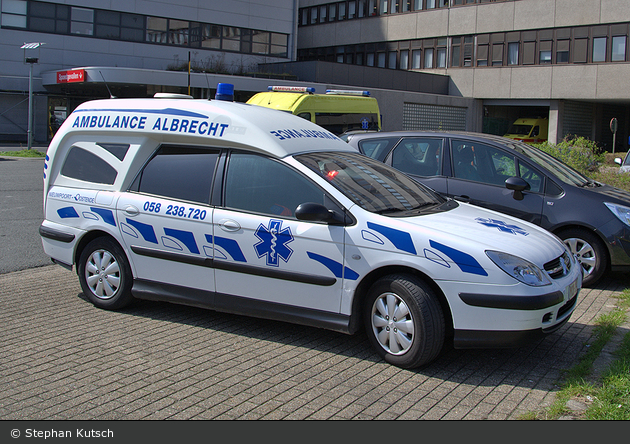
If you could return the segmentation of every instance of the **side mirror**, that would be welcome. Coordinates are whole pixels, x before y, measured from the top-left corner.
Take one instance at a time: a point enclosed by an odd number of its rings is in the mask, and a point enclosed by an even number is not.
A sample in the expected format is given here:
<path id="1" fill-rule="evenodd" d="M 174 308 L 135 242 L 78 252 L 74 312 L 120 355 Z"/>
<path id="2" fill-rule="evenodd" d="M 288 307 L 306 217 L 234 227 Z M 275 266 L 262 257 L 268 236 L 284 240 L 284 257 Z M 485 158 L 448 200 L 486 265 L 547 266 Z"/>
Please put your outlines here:
<path id="1" fill-rule="evenodd" d="M 307 203 L 303 203 L 298 206 L 295 211 L 295 215 L 298 220 L 316 222 L 324 222 L 333 225 L 345 225 L 345 216 L 327 208 L 323 205 L 317 203 L 309 202 Z"/>
<path id="2" fill-rule="evenodd" d="M 622 164 L 622 159 L 618 157 L 619 158 L 615 158 L 614 161 L 616 163 L 620 165 Z"/>
<path id="3" fill-rule="evenodd" d="M 523 200 L 524 196 L 522 192 L 530 189 L 530 185 L 523 179 L 519 177 L 514 176 L 506 179 L 505 184 L 506 188 L 514 191 L 513 196 L 515 200 Z"/>

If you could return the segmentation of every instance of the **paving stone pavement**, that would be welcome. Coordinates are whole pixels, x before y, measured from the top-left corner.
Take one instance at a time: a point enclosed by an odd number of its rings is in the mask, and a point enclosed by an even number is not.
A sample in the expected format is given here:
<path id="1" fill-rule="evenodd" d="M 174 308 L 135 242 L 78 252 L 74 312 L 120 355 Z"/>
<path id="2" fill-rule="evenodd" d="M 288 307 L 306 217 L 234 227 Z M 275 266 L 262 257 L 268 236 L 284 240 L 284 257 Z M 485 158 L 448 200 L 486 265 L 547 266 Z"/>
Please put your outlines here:
<path id="1" fill-rule="evenodd" d="M 373 352 L 364 334 L 349 336 L 335 332 L 157 302 L 141 301 L 127 309 L 115 312 L 97 309 L 82 296 L 76 273 L 53 265 L 0 275 L 0 419 L 5 420 L 151 420 L 155 419 L 372 420 L 511 420 L 552 403 L 563 369 L 571 368 L 585 350 L 597 317 L 612 310 L 617 300 L 612 296 L 630 286 L 629 276 L 615 273 L 595 289 L 583 289 L 575 314 L 560 331 L 526 347 L 504 350 L 446 350 L 433 364 L 417 370 L 403 370 L 385 363 Z"/>

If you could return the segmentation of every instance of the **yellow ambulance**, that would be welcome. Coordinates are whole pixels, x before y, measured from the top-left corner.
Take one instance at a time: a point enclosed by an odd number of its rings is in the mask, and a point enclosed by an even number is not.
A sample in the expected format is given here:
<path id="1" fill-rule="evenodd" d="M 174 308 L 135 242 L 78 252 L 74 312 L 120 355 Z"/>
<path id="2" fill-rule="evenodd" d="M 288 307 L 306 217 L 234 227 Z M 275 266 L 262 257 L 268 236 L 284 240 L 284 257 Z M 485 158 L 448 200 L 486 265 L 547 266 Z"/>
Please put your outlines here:
<path id="1" fill-rule="evenodd" d="M 315 89 L 311 87 L 279 86 L 269 86 L 268 91 L 257 93 L 249 99 L 246 103 L 288 112 L 310 121 L 324 128 L 337 135 L 354 130 L 368 130 L 377 131 L 381 129 L 381 118 L 377 100 L 370 96 L 370 91 L 338 90 L 327 90 L 325 94 L 315 94 Z"/>
<path id="2" fill-rule="evenodd" d="M 516 140 L 522 141 L 526 143 L 541 143 L 548 140 L 548 118 L 519 118 L 513 123 L 504 137 L 510 138 Z"/>

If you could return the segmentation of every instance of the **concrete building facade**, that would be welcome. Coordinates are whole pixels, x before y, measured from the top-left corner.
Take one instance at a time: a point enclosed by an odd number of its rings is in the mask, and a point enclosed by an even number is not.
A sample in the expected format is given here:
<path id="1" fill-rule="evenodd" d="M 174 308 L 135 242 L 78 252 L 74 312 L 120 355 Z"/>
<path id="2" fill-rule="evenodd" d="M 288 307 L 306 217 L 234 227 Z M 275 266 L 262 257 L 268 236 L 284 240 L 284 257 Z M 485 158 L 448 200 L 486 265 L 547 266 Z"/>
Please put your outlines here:
<path id="1" fill-rule="evenodd" d="M 551 142 L 573 134 L 595 139 L 610 151 L 612 147 L 611 118 L 618 119 L 617 151 L 627 150 L 630 124 L 630 3 L 626 0 L 357 0 L 244 0 L 240 1 L 184 0 L 175 3 L 163 0 L 0 0 L 0 141 L 26 141 L 31 126 L 34 141 L 47 143 L 58 125 L 79 103 L 93 98 L 151 96 L 157 92 L 187 93 L 197 97 L 212 97 L 218 82 L 234 83 L 240 102 L 271 84 L 298 84 L 315 87 L 318 93 L 334 87 L 368 89 L 379 100 L 385 130 L 416 129 L 454 129 L 502 134 L 514 119 L 530 115 L 549 117 Z M 21 48 L 27 43 L 43 43 L 36 49 Z M 32 100 L 32 112 L 28 111 L 29 96 Z"/>
<path id="2" fill-rule="evenodd" d="M 501 133 L 512 120 L 525 115 L 550 117 L 550 140 L 556 142 L 569 133 L 589 137 L 612 149 L 612 135 L 609 125 L 613 117 L 618 119 L 617 149 L 627 150 L 630 104 L 630 2 L 623 0 L 453 0 L 377 0 L 334 2 L 315 0 L 300 0 L 298 36 L 298 60 L 322 60 L 379 67 L 384 69 L 417 71 L 444 74 L 450 78 L 449 95 L 473 98 L 482 102 L 483 122 L 478 131 Z"/>

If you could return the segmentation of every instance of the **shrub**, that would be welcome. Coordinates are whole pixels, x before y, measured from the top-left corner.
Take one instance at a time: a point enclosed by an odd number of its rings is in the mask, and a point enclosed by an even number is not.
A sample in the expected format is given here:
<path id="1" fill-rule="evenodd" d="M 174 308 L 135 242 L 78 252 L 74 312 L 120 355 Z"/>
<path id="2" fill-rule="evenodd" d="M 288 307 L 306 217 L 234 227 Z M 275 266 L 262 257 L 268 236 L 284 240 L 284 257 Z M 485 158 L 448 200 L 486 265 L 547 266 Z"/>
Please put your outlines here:
<path id="1" fill-rule="evenodd" d="M 605 155 L 600 147 L 594 142 L 583 137 L 576 137 L 566 136 L 559 144 L 553 144 L 546 142 L 536 145 L 540 149 L 560 160 L 580 172 L 586 175 L 598 171 L 600 164 L 605 163 Z"/>

